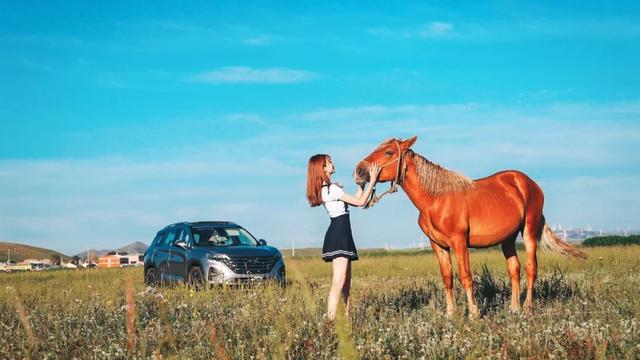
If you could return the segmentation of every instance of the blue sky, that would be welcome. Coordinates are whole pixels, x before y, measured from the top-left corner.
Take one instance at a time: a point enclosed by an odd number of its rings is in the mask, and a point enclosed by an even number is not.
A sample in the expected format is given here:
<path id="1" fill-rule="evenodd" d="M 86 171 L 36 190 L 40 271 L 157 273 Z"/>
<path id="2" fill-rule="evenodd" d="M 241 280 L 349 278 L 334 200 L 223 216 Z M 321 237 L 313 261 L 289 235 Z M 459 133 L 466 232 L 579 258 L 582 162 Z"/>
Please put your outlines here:
<path id="1" fill-rule="evenodd" d="M 320 247 L 328 219 L 322 208 L 309 208 L 304 195 L 307 158 L 316 153 L 331 153 L 338 168 L 335 178 L 355 193 L 350 174 L 355 164 L 386 138 L 419 136 L 413 150 L 446 167 L 476 178 L 509 168 L 525 171 L 541 185 L 546 195 L 545 213 L 549 223 L 607 229 L 639 229 L 640 199 L 640 4 L 636 2 L 490 2 L 461 2 L 450 8 L 441 2 L 184 2 L 18 2 L 0 0 L 0 225 L 0 240 L 43 246 L 71 254 L 89 248 L 112 248 L 134 241 L 149 242 L 158 229 L 169 223 L 187 220 L 224 219 L 236 221 L 276 246 Z M 408 246 L 425 239 L 417 226 L 417 211 L 401 192 L 368 211 L 352 210 L 355 241 L 359 247 Z"/>

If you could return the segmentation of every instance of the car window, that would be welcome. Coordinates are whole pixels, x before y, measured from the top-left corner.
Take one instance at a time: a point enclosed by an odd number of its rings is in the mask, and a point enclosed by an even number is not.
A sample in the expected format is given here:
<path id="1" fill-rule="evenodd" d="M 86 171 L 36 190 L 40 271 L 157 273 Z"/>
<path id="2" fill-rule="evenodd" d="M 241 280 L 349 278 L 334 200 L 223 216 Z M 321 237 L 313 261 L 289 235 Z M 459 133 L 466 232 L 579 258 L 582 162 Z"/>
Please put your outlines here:
<path id="1" fill-rule="evenodd" d="M 167 232 L 161 243 L 161 244 L 165 246 L 169 246 L 173 244 L 177 234 L 176 231 L 176 229 L 172 229 Z"/>
<path id="2" fill-rule="evenodd" d="M 187 242 L 189 239 L 188 232 L 189 234 L 188 229 L 184 228 L 182 229 L 180 229 L 180 233 L 178 237 L 176 237 L 180 240 Z"/>
<path id="3" fill-rule="evenodd" d="M 184 228 L 179 228 L 177 229 L 176 230 L 176 234 L 174 242 L 171 244 L 174 244 L 179 241 L 183 241 L 186 243 L 188 243 L 189 242 L 188 229 Z"/>
<path id="4" fill-rule="evenodd" d="M 176 231 L 176 234 L 174 238 L 174 241 L 171 242 L 171 244 L 175 244 L 177 242 L 181 239 L 182 233 L 185 231 L 181 228 L 178 228 L 174 231 Z"/>
<path id="5" fill-rule="evenodd" d="M 151 244 L 151 246 L 155 246 L 159 245 L 160 242 L 162 238 L 165 233 L 161 232 L 158 232 L 158 233 L 153 240 Z"/>
<path id="6" fill-rule="evenodd" d="M 190 239 L 189 238 L 189 229 L 185 228 L 183 229 L 182 230 L 179 239 L 183 241 L 188 244 Z"/>
<path id="7" fill-rule="evenodd" d="M 256 246 L 257 242 L 247 231 L 241 228 L 226 228 L 218 227 L 212 228 L 194 228 L 193 231 L 194 243 L 198 246 L 226 246 L 249 245 Z"/>

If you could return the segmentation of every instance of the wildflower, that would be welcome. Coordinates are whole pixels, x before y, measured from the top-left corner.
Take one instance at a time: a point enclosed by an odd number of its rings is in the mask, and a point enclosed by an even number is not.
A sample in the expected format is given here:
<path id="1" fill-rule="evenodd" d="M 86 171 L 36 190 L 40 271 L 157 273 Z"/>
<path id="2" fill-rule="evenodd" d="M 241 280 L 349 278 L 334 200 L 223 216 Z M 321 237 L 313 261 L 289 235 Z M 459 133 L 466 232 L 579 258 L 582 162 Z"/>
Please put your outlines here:
<path id="1" fill-rule="evenodd" d="M 137 295 L 142 297 L 147 296 L 155 295 L 157 298 L 159 293 L 155 288 L 149 286 L 143 291 L 138 293 Z M 162 298 L 162 296 L 159 297 Z"/>

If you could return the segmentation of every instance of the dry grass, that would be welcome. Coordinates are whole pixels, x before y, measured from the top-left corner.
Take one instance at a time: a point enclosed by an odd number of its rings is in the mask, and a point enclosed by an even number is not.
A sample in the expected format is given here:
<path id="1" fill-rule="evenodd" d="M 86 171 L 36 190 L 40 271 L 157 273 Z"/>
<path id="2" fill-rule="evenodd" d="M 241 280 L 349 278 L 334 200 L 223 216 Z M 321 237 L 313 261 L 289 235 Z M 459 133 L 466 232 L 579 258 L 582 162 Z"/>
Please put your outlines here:
<path id="1" fill-rule="evenodd" d="M 457 313 L 453 320 L 444 316 L 445 303 L 436 260 L 432 253 L 369 257 L 364 257 L 353 266 L 351 319 L 337 319 L 335 325 L 325 322 L 324 313 L 330 281 L 330 266 L 315 258 L 287 260 L 290 284 L 283 289 L 275 285 L 238 289 L 224 287 L 197 292 L 185 287 L 145 289 L 141 269 L 10 274 L 0 274 L 0 353 L 3 358 L 169 358 L 174 357 L 236 359 L 303 358 L 323 359 L 346 358 L 380 359 L 387 358 L 640 358 L 640 298 L 637 294 L 640 287 L 640 246 L 585 249 L 589 256 L 587 261 L 568 260 L 554 253 L 540 252 L 540 274 L 536 287 L 534 316 L 509 313 L 510 286 L 503 257 L 499 250 L 472 253 L 471 259 L 476 282 L 476 295 L 483 315 L 478 321 L 468 320 L 462 291 L 456 282 Z"/>

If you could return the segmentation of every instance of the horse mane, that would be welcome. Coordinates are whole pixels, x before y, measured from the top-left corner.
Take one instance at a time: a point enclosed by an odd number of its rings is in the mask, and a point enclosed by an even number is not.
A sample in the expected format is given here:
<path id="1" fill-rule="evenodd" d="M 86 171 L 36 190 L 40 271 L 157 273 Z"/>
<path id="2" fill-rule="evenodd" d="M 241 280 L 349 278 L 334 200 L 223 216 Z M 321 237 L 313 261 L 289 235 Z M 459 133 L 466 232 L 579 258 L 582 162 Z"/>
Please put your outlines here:
<path id="1" fill-rule="evenodd" d="M 463 192 L 472 189 L 475 185 L 473 181 L 467 177 L 457 172 L 446 169 L 439 165 L 430 161 L 421 155 L 416 153 L 409 149 L 407 153 L 413 160 L 420 183 L 423 189 L 434 196 L 458 192 Z"/>

